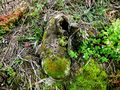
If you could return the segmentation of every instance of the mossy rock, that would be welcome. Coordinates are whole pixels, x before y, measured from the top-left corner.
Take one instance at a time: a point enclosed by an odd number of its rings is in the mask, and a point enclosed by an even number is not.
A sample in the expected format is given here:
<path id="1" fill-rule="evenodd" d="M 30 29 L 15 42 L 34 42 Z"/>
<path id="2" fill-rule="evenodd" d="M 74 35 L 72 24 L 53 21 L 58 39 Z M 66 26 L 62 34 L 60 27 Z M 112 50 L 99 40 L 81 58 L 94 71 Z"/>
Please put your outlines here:
<path id="1" fill-rule="evenodd" d="M 106 81 L 107 76 L 106 72 L 100 68 L 100 67 L 94 60 L 90 60 L 89 64 L 88 64 L 81 69 L 81 73 L 78 74 L 74 79 L 72 83 L 69 88 L 69 90 L 106 90 L 107 84 L 107 79 Z"/>
<path id="2" fill-rule="evenodd" d="M 46 74 L 56 79 L 63 78 L 68 75 L 69 75 L 70 65 L 70 60 L 66 59 L 67 58 L 57 57 L 54 57 L 50 58 L 46 58 L 46 59 L 42 61 L 42 65 L 44 70 Z"/>

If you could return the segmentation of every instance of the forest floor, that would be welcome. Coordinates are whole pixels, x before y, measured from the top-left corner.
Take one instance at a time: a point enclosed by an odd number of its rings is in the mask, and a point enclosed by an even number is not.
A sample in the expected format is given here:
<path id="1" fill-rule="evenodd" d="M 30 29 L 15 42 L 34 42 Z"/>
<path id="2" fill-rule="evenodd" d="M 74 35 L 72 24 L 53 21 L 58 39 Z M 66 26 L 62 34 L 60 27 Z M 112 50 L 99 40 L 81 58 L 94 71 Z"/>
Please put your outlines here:
<path id="1" fill-rule="evenodd" d="M 118 0 L 1 0 L 0 3 L 0 90 L 120 90 L 120 1 Z M 71 62 L 70 73 L 67 77 L 60 79 L 61 80 L 54 79 L 45 73 L 42 67 L 41 63 L 41 59 L 39 53 L 37 53 L 39 48 L 42 43 L 44 33 L 49 24 L 48 23 L 51 19 L 51 18 L 60 13 L 64 14 L 71 19 L 69 21 L 73 27 L 72 29 L 77 29 L 70 32 L 71 33 L 68 37 L 70 41 L 70 45 L 67 44 L 66 49 L 70 48 L 71 50 L 67 52 Z M 65 43 L 67 42 L 62 42 Z"/>

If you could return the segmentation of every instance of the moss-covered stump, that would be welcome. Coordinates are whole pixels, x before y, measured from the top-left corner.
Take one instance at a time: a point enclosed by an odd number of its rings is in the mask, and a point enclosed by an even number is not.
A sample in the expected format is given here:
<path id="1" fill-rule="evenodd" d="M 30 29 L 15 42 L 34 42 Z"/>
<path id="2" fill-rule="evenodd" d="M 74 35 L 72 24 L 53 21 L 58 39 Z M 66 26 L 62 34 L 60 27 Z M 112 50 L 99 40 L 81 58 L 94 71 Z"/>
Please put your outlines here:
<path id="1" fill-rule="evenodd" d="M 51 18 L 48 23 L 43 36 L 41 48 L 40 46 L 39 50 L 40 56 L 42 59 L 42 65 L 43 69 L 47 75 L 51 76 L 51 77 L 59 79 L 62 78 L 67 77 L 65 76 L 69 75 L 70 67 L 70 63 L 71 63 L 69 58 L 67 54 L 67 47 L 68 35 L 67 37 L 68 33 L 68 29 L 69 25 L 67 17 L 63 14 L 58 14 L 52 17 Z"/>

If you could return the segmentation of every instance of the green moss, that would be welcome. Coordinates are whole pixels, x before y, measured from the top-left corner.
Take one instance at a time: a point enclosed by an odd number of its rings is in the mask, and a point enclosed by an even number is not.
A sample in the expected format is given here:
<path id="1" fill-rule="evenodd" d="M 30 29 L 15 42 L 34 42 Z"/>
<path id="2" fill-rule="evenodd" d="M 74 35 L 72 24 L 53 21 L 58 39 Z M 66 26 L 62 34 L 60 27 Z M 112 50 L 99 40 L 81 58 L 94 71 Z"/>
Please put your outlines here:
<path id="1" fill-rule="evenodd" d="M 82 69 L 82 73 L 76 76 L 75 79 L 74 79 L 72 84 L 71 85 L 69 90 L 106 90 L 106 85 L 107 83 L 105 79 L 106 79 L 107 75 L 104 70 L 100 70 L 102 69 L 98 66 L 98 64 L 93 61 L 95 60 L 91 60 L 88 65 L 84 66 Z"/>
<path id="2" fill-rule="evenodd" d="M 61 36 L 63 37 L 59 38 L 59 44 L 62 46 L 66 46 L 68 42 L 69 41 L 67 41 L 65 36 Z"/>
<path id="3" fill-rule="evenodd" d="M 70 66 L 70 60 L 67 59 L 63 57 L 58 57 L 54 56 L 56 57 L 48 58 L 44 59 L 42 63 L 43 68 L 46 73 L 47 74 L 52 77 L 55 78 L 63 78 L 69 74 Z"/>

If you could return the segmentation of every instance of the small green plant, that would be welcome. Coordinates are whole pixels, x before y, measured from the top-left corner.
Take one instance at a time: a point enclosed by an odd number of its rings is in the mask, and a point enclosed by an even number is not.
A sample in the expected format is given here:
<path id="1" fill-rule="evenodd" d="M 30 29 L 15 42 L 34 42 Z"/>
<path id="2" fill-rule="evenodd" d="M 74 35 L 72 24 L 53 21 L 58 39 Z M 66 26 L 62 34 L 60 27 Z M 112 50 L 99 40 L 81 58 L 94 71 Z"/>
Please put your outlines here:
<path id="1" fill-rule="evenodd" d="M 43 1 L 45 2 L 41 1 L 39 3 L 39 1 L 35 3 L 33 4 L 35 4 L 33 8 L 34 9 L 32 13 L 29 14 L 34 17 L 39 18 L 40 15 L 39 15 L 42 10 L 43 12 L 43 7 L 44 7 L 47 1 L 45 0 Z"/>
<path id="2" fill-rule="evenodd" d="M 79 52 L 83 54 L 83 58 L 86 60 L 89 60 L 90 57 L 94 58 L 98 58 L 96 59 L 102 62 L 108 62 L 110 60 L 116 60 L 114 61 L 120 60 L 120 41 L 119 43 L 120 37 L 120 20 L 115 20 L 117 21 L 113 22 L 111 26 L 109 26 L 105 27 L 105 30 L 101 30 L 97 36 L 88 37 L 87 39 L 83 40 L 83 41 L 80 46 L 79 51 Z"/>
<path id="3" fill-rule="evenodd" d="M 41 27 L 37 27 L 35 28 L 34 29 L 34 35 L 33 36 L 35 41 L 39 42 L 42 38 L 43 31 Z"/>
<path id="4" fill-rule="evenodd" d="M 16 65 L 21 65 L 23 62 L 21 59 L 17 58 L 16 58 L 13 64 Z"/>
<path id="5" fill-rule="evenodd" d="M 64 8 L 65 2 L 65 0 L 56 0 L 55 9 L 56 9 L 60 10 Z"/>
<path id="6" fill-rule="evenodd" d="M 11 67 L 7 67 L 5 71 L 6 71 L 8 78 L 7 79 L 7 83 L 10 84 L 11 84 L 14 78 L 16 73 L 15 72 L 13 68 Z"/>
<path id="7" fill-rule="evenodd" d="M 72 50 L 69 50 L 68 53 L 71 58 L 73 58 L 77 59 L 78 55 L 78 53 Z"/>

